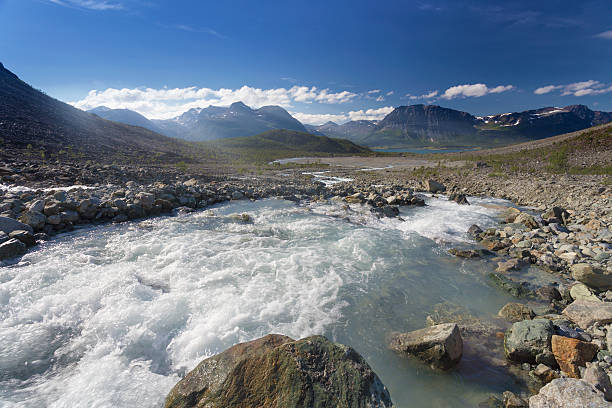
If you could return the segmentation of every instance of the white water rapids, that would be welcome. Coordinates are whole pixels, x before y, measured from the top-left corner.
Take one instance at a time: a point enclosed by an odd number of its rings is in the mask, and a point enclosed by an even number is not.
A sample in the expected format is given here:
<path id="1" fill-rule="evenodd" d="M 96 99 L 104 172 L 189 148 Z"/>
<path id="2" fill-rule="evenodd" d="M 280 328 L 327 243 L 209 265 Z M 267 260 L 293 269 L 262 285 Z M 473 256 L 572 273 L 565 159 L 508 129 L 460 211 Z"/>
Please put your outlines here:
<path id="1" fill-rule="evenodd" d="M 0 407 L 153 407 L 163 405 L 164 397 L 181 376 L 203 359 L 232 345 L 275 332 L 297 338 L 319 333 L 354 347 L 365 357 L 389 388 L 395 406 L 463 406 L 485 398 L 487 393 L 507 390 L 502 373 L 474 377 L 461 371 L 439 375 L 386 351 L 383 337 L 391 330 L 412 330 L 424 327 L 424 320 L 434 304 L 447 301 L 458 303 L 484 315 L 494 313 L 509 299 L 486 284 L 478 262 L 458 260 L 446 254 L 444 243 L 460 244 L 468 240 L 465 232 L 473 222 L 484 228 L 494 224 L 497 210 L 485 205 L 502 201 L 473 199 L 470 207 L 440 199 L 427 198 L 428 207 L 402 209 L 403 221 L 395 219 L 377 220 L 359 205 L 348 211 L 340 204 L 313 204 L 302 207 L 282 200 L 244 201 L 216 206 L 213 216 L 206 212 L 79 230 L 58 237 L 29 252 L 16 264 L 0 267 Z M 227 215 L 246 212 L 254 218 L 253 224 L 237 223 Z"/>

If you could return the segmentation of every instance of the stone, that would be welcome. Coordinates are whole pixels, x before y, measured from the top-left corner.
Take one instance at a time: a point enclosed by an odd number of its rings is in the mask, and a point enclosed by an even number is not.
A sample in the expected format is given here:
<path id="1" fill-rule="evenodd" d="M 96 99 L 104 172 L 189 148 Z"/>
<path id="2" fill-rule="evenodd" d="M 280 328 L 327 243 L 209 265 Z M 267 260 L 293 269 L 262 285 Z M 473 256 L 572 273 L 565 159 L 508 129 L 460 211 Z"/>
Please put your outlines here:
<path id="1" fill-rule="evenodd" d="M 63 222 L 68 222 L 73 223 L 78 221 L 79 219 L 79 215 L 76 211 L 72 211 L 68 210 L 70 211 L 65 211 L 59 214 Z"/>
<path id="2" fill-rule="evenodd" d="M 20 217 L 20 221 L 32 227 L 33 230 L 40 230 L 44 227 L 46 220 L 46 216 L 40 212 L 30 210 L 26 212 Z"/>
<path id="3" fill-rule="evenodd" d="M 136 195 L 136 197 L 143 209 L 147 210 L 151 210 L 153 207 L 155 199 L 155 195 L 154 194 L 141 192 Z"/>
<path id="4" fill-rule="evenodd" d="M 45 201 L 43 200 L 36 200 L 29 205 L 28 210 L 32 212 L 37 212 L 42 213 L 44 209 L 45 205 Z"/>
<path id="5" fill-rule="evenodd" d="M 231 407 L 300 407 L 361 407 L 384 408 L 393 406 L 387 389 L 364 359 L 352 348 L 331 342 L 322 336 L 313 336 L 297 341 L 285 336 L 273 334 L 256 340 L 236 345 L 221 353 L 204 360 L 172 388 L 165 401 L 165 408 L 179 408 L 202 407 L 212 408 Z"/>
<path id="6" fill-rule="evenodd" d="M 497 251 L 502 249 L 506 246 L 499 240 L 490 237 L 482 240 L 480 242 L 484 247 L 491 251 Z"/>
<path id="7" fill-rule="evenodd" d="M 189 187 L 193 187 L 198 185 L 198 183 L 197 179 L 193 178 L 191 178 L 183 183 L 184 186 Z"/>
<path id="8" fill-rule="evenodd" d="M 519 269 L 521 264 L 521 260 L 519 259 L 513 258 L 506 261 L 498 262 L 498 265 L 496 269 L 496 272 L 503 273 L 505 273 L 511 270 L 517 270 Z"/>
<path id="9" fill-rule="evenodd" d="M 504 218 L 506 223 L 513 223 L 516 218 L 521 212 L 521 211 L 516 208 L 510 207 L 505 210 L 504 214 Z"/>
<path id="10" fill-rule="evenodd" d="M 36 240 L 34 236 L 31 232 L 23 230 L 16 230 L 18 231 L 14 231 L 9 234 L 9 238 L 12 238 L 17 239 L 22 242 L 27 246 L 32 246 L 36 244 Z"/>
<path id="11" fill-rule="evenodd" d="M 518 298 L 531 297 L 533 296 L 533 292 L 528 288 L 527 282 L 516 282 L 500 273 L 490 273 L 488 276 L 491 281 L 494 285 L 507 292 L 511 295 Z"/>
<path id="12" fill-rule="evenodd" d="M 612 302 L 594 302 L 583 300 L 576 300 L 564 309 L 562 313 L 581 328 L 586 329 L 594 324 L 604 325 L 612 322 Z"/>
<path id="13" fill-rule="evenodd" d="M 0 231 L 5 232 L 3 233 L 9 234 L 14 231 L 19 230 L 23 230 L 28 231 L 32 233 L 33 231 L 32 227 L 24 223 L 8 217 L 4 217 L 0 216 Z"/>
<path id="14" fill-rule="evenodd" d="M 612 384 L 610 378 L 601 367 L 597 364 L 587 363 L 582 379 L 588 382 L 603 393 L 605 400 L 612 401 Z"/>
<path id="15" fill-rule="evenodd" d="M 467 234 L 473 237 L 475 237 L 482 233 L 483 231 L 478 225 L 474 224 L 468 229 Z"/>
<path id="16" fill-rule="evenodd" d="M 51 201 L 47 201 L 43 210 L 44 215 L 48 216 L 55 215 L 60 213 L 62 209 L 61 203 L 58 203 L 60 202 L 53 200 L 49 200 Z"/>
<path id="17" fill-rule="evenodd" d="M 430 179 L 425 182 L 425 187 L 428 192 L 433 193 L 438 193 L 446 191 L 446 187 L 442 184 L 434 180 Z"/>
<path id="18" fill-rule="evenodd" d="M 593 266 L 587 263 L 576 263 L 570 268 L 571 276 L 575 279 L 596 290 L 604 291 L 612 289 L 612 274 L 606 274 L 604 270 Z"/>
<path id="19" fill-rule="evenodd" d="M 601 300 L 591 292 L 587 286 L 581 283 L 575 283 L 570 289 L 570 296 L 575 300 L 584 300 L 589 301 L 600 302 Z"/>
<path id="20" fill-rule="evenodd" d="M 231 196 L 231 199 L 234 200 L 241 200 L 245 198 L 244 194 L 240 191 L 234 191 Z"/>
<path id="21" fill-rule="evenodd" d="M 536 319 L 534 320 L 527 320 L 514 323 L 511 328 L 506 331 L 504 338 L 504 350 L 507 358 L 512 361 L 522 363 L 535 363 L 537 355 L 551 351 L 551 338 L 554 333 L 554 327 L 551 321 L 544 319 Z"/>
<path id="22" fill-rule="evenodd" d="M 533 396 L 529 400 L 529 408 L 610 408 L 609 403 L 605 401 L 603 393 L 587 382 L 583 380 L 568 378 L 560 378 L 552 381 L 548 384 L 541 388 L 538 394 Z"/>
<path id="23" fill-rule="evenodd" d="M 498 313 L 498 316 L 502 317 L 511 322 L 516 322 L 533 319 L 536 316 L 532 309 L 527 306 L 523 304 L 517 303 L 508 303 L 502 307 Z"/>
<path id="24" fill-rule="evenodd" d="M 22 255 L 26 252 L 26 245 L 22 242 L 16 238 L 12 238 L 5 242 L 0 245 L 0 260 L 3 260 L 13 258 Z"/>
<path id="25" fill-rule="evenodd" d="M 449 201 L 454 201 L 459 204 L 462 205 L 470 205 L 465 194 L 458 194 L 454 193 L 449 196 Z"/>
<path id="26" fill-rule="evenodd" d="M 595 344 L 586 342 L 572 338 L 553 335 L 551 341 L 551 348 L 557 362 L 562 371 L 572 378 L 580 378 L 580 372 L 579 367 L 585 367 L 587 362 L 589 362 L 597 355 L 598 348 Z"/>
<path id="27" fill-rule="evenodd" d="M 528 408 L 528 406 L 527 402 L 510 391 L 506 391 L 501 395 L 503 395 L 504 407 L 507 408 Z"/>
<path id="28" fill-rule="evenodd" d="M 359 204 L 364 202 L 365 200 L 363 196 L 363 194 L 358 192 L 352 195 L 348 196 L 344 198 L 344 201 L 351 204 Z"/>
<path id="29" fill-rule="evenodd" d="M 547 365 L 541 363 L 534 369 L 533 373 L 537 378 L 545 384 L 547 384 L 553 380 L 559 377 L 556 371 Z"/>
<path id="30" fill-rule="evenodd" d="M 91 199 L 87 199 L 83 200 L 78 204 L 77 209 L 78 214 L 79 214 L 85 218 L 93 218 L 95 215 L 97 211 L 97 207 Z"/>
<path id="31" fill-rule="evenodd" d="M 431 326 L 423 329 L 405 333 L 392 333 L 389 343 L 390 349 L 400 353 L 405 353 L 414 356 L 428 364 L 435 369 L 448 370 L 457 364 L 460 360 L 463 353 L 463 341 L 457 324 L 453 323 L 448 323 Z"/>
<path id="32" fill-rule="evenodd" d="M 452 255 L 459 257 L 466 258 L 478 258 L 482 255 L 479 251 L 475 250 L 463 250 L 455 248 L 451 248 L 448 252 Z"/>
<path id="33" fill-rule="evenodd" d="M 62 220 L 60 215 L 59 214 L 55 214 L 55 215 L 48 216 L 46 222 L 49 224 L 53 225 L 57 225 L 61 224 Z"/>
<path id="34" fill-rule="evenodd" d="M 529 214 L 522 212 L 518 214 L 514 220 L 514 223 L 518 223 L 522 224 L 531 229 L 535 229 L 539 227 L 534 217 Z"/>
<path id="35" fill-rule="evenodd" d="M 538 297 L 546 301 L 560 300 L 563 298 L 562 297 L 559 291 L 556 287 L 552 286 L 544 286 L 539 288 L 538 287 L 535 292 Z"/>
<path id="36" fill-rule="evenodd" d="M 369 211 L 374 214 L 379 218 L 383 217 L 392 218 L 399 216 L 399 208 L 395 206 L 386 206 L 382 207 L 373 208 Z"/>

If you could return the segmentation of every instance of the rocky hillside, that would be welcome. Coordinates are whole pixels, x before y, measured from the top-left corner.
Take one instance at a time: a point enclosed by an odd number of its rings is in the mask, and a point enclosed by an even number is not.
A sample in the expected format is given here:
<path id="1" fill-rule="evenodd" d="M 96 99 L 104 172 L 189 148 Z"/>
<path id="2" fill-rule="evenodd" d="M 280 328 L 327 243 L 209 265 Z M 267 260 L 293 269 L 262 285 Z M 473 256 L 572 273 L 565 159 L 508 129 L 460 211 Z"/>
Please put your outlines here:
<path id="1" fill-rule="evenodd" d="M 278 106 L 265 106 L 258 109 L 253 109 L 241 102 L 237 102 L 227 107 L 221 107 L 211 106 L 204 108 L 191 109 L 177 118 L 166 120 L 156 120 L 152 121 L 165 135 L 181 138 L 192 141 L 202 141 L 235 137 L 252 136 L 272 129 L 284 129 L 307 132 L 305 126 L 293 117 L 284 109 Z"/>
<path id="2" fill-rule="evenodd" d="M 112 121 L 122 123 L 134 126 L 139 126 L 152 131 L 162 134 L 162 130 L 151 121 L 137 112 L 127 109 L 113 109 L 103 106 L 98 107 L 87 111 L 100 117 Z"/>
<path id="3" fill-rule="evenodd" d="M 0 64 L 0 135 L 4 152 L 15 149 L 26 154 L 45 157 L 51 153 L 73 157 L 124 161 L 154 157 L 164 161 L 174 161 L 184 159 L 181 155 L 185 147 L 179 142 L 146 129 L 106 120 L 92 114 L 80 110 L 48 96 L 30 86 Z"/>

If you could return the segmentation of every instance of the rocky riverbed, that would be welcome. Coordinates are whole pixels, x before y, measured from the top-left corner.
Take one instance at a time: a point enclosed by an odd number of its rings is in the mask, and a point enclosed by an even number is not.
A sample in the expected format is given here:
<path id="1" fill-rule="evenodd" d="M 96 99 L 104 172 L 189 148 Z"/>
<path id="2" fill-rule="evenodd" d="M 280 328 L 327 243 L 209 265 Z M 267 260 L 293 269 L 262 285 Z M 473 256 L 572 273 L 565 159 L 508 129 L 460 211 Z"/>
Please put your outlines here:
<path id="1" fill-rule="evenodd" d="M 518 298 L 500 310 L 499 316 L 513 324 L 504 334 L 504 358 L 518 367 L 530 382 L 530 391 L 537 396 L 506 394 L 490 398 L 488 406 L 526 406 L 528 398 L 531 406 L 583 406 L 587 400 L 595 406 L 608 406 L 612 393 L 612 213 L 611 189 L 598 176 L 521 176 L 505 179 L 487 177 L 479 167 L 461 174 L 454 172 L 440 173 L 435 180 L 416 178 L 406 171 L 385 170 L 362 172 L 339 169 L 338 176 L 349 181 L 325 185 L 299 169 L 267 172 L 257 175 L 240 175 L 224 172 L 217 174 L 180 171 L 176 169 L 84 164 L 45 164 L 14 161 L 1 166 L 2 188 L 0 204 L 0 259 L 9 264 L 37 243 L 59 233 L 90 224 L 123 222 L 164 214 L 188 212 L 225 201 L 279 197 L 293 201 L 334 200 L 352 204 L 365 204 L 377 217 L 399 217 L 399 206 L 423 206 L 425 194 L 443 195 L 462 205 L 469 205 L 469 196 L 491 196 L 509 199 L 522 208 L 505 209 L 504 222 L 495 228 L 483 229 L 476 225 L 469 230 L 474 239 L 474 246 L 451 249 L 451 253 L 472 263 L 483 257 L 497 265 L 489 274 L 490 283 Z M 433 324 L 457 323 L 463 335 L 470 331 L 468 325 L 446 319 Z M 426 361 L 433 366 L 438 366 L 428 353 Z M 250 222 L 247 214 L 240 221 Z"/>

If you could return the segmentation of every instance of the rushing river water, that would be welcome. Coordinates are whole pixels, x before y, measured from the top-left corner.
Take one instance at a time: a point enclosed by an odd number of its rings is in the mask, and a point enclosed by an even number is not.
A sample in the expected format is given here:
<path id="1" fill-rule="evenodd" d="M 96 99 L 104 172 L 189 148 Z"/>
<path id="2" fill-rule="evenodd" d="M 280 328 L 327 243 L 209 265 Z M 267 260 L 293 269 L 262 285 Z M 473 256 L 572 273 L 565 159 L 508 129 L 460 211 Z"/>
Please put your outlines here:
<path id="1" fill-rule="evenodd" d="M 213 208 L 214 216 L 204 211 L 191 214 L 81 230 L 60 236 L 24 256 L 18 264 L 0 267 L 0 407 L 152 407 L 162 405 L 164 397 L 180 376 L 204 358 L 238 343 L 276 332 L 297 338 L 319 333 L 354 347 L 365 357 L 388 387 L 396 407 L 473 407 L 490 393 L 513 388 L 512 379 L 505 371 L 478 366 L 479 362 L 464 358 L 456 370 L 442 374 L 385 350 L 385 336 L 392 330 L 412 330 L 424 327 L 426 317 L 437 303 L 446 302 L 463 305 L 480 317 L 492 316 L 509 298 L 487 285 L 483 262 L 462 260 L 447 255 L 446 248 L 469 241 L 464 233 L 473 222 L 485 227 L 495 224 L 497 210 L 486 205 L 502 201 L 471 199 L 472 206 L 462 206 L 441 199 L 427 198 L 428 207 L 402 209 L 403 221 L 396 219 L 376 220 L 360 205 L 347 212 L 340 203 L 301 205 L 279 200 L 233 202 Z M 247 212 L 255 223 L 240 224 L 227 215 Z"/>

